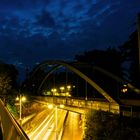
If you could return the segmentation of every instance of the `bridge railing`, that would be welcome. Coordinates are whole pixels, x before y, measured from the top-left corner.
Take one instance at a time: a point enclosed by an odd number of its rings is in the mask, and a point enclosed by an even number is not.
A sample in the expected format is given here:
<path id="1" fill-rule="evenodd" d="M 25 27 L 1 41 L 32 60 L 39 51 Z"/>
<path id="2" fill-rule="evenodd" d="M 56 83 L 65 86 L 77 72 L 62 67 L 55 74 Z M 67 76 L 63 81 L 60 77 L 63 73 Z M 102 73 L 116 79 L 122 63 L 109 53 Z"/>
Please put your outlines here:
<path id="1" fill-rule="evenodd" d="M 18 123 L 16 121 L 6 107 L 6 105 L 5 107 L 3 103 L 0 99 L 0 123 L 2 131 L 3 139 L 4 140 L 29 140 L 29 139 Z"/>
<path id="2" fill-rule="evenodd" d="M 95 99 L 90 98 L 87 100 L 86 100 L 83 98 L 80 99 L 76 98 L 57 97 L 47 96 L 36 96 L 38 97 L 33 97 L 31 98 L 36 99 L 40 101 L 44 101 L 49 103 L 62 104 L 73 107 L 84 108 L 98 110 L 100 110 L 114 113 L 115 114 L 121 114 L 119 115 L 124 116 L 136 118 L 140 118 L 140 101 L 138 100 L 132 100 L 125 99 L 121 100 L 122 104 L 111 103 L 103 99 L 99 99 L 95 98 Z"/>
<path id="3" fill-rule="evenodd" d="M 105 111 L 111 112 L 115 114 L 119 114 L 120 112 L 120 108 L 118 104 L 114 103 L 109 103 L 108 101 L 102 100 L 93 100 L 95 101 L 91 100 L 76 99 L 72 98 L 60 97 L 52 97 L 46 96 L 48 97 L 41 96 L 37 96 L 39 97 L 32 97 L 32 98 L 42 101 L 50 102 L 51 103 L 62 104 L 75 107 L 86 108 Z"/>

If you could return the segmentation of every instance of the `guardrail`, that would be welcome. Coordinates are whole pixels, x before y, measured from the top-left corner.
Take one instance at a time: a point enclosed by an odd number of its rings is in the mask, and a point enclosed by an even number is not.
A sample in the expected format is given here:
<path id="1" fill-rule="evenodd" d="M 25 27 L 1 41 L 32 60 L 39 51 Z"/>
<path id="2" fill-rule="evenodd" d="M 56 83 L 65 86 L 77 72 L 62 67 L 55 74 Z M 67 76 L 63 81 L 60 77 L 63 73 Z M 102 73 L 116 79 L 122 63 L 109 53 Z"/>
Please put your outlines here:
<path id="1" fill-rule="evenodd" d="M 1 100 L 0 101 L 0 123 L 2 131 L 3 139 L 4 140 L 29 140 L 28 136 L 25 133 L 20 126 L 16 121 L 9 111 L 8 110 Z"/>
<path id="2" fill-rule="evenodd" d="M 49 102 L 51 103 L 62 104 L 70 106 L 82 108 L 93 109 L 98 110 L 107 111 L 111 112 L 115 114 L 119 114 L 120 113 L 120 109 L 119 104 L 114 103 L 110 103 L 106 101 L 102 100 L 95 101 L 89 100 L 76 99 L 72 98 L 58 97 L 60 98 L 56 97 L 51 97 L 47 96 L 47 97 L 42 96 L 38 96 L 36 97 L 32 96 L 33 99 L 37 99 L 37 100 Z"/>

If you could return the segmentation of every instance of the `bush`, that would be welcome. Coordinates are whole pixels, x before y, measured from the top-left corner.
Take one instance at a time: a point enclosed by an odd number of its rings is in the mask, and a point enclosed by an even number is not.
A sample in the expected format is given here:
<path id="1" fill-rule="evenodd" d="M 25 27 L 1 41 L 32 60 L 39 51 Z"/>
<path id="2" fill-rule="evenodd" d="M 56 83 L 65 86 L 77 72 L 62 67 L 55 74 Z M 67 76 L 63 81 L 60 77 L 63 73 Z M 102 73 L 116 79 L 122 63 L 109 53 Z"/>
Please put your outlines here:
<path id="1" fill-rule="evenodd" d="M 91 111 L 86 114 L 85 119 L 85 132 L 83 140 L 127 140 L 139 140 L 140 138 L 140 128 L 138 124 L 140 123 L 140 120 L 136 119 L 129 118 L 123 117 L 119 117 L 121 116 L 117 115 L 107 112 L 91 110 Z"/>

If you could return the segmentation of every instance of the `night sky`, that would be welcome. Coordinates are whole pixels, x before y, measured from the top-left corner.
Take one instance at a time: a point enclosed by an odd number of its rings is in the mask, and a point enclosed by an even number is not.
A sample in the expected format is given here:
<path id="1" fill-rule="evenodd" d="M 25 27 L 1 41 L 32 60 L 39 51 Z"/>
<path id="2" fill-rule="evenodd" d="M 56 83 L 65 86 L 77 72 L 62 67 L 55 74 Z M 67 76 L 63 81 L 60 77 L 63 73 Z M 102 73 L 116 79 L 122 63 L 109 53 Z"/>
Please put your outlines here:
<path id="1" fill-rule="evenodd" d="M 76 54 L 81 54 L 86 51 L 94 49 L 104 49 L 110 46 L 112 47 L 116 47 L 122 44 L 127 40 L 130 33 L 136 29 L 136 25 L 137 15 L 140 10 L 140 0 L 0 0 L 0 59 L 6 63 L 14 64 L 19 68 L 23 68 L 26 66 L 32 66 L 47 59 L 72 60 Z"/>

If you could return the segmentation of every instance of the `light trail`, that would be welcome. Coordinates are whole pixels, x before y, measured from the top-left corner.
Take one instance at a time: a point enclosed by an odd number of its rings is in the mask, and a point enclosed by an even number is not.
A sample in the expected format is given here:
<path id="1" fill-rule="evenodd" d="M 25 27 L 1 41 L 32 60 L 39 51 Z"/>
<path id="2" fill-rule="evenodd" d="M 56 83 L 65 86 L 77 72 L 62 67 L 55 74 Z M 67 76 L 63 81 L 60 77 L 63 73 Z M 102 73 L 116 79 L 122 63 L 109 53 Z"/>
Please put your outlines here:
<path id="1" fill-rule="evenodd" d="M 65 121 L 66 113 L 68 111 L 64 110 L 58 109 L 58 118 L 57 116 L 58 121 L 57 126 L 57 130 L 56 128 L 56 124 L 55 126 L 51 132 L 50 136 L 48 137 L 50 138 L 44 139 L 42 140 L 61 140 L 62 134 L 61 130 L 62 131 L 63 131 L 64 119 Z M 55 119 L 54 120 L 55 122 Z"/>
<path id="2" fill-rule="evenodd" d="M 62 140 L 76 140 L 74 139 L 78 140 L 82 140 L 82 132 L 83 134 L 82 129 L 79 125 L 79 121 L 80 123 L 81 118 L 79 114 L 73 112 L 69 112 L 69 113 L 66 123 L 64 131 L 62 138 Z"/>
<path id="3" fill-rule="evenodd" d="M 49 118 L 50 116 L 49 114 L 41 123 L 35 130 L 35 131 L 28 135 L 30 139 L 32 136 L 33 138 L 33 134 L 34 136 L 36 132 L 37 134 L 37 130 L 38 132 L 39 130 L 45 123 Z M 53 117 L 52 115 L 50 119 Z M 47 125 L 49 122 L 48 120 Z M 40 133 L 40 132 L 39 131 L 39 133 Z"/>
<path id="4" fill-rule="evenodd" d="M 49 138 L 53 131 L 54 130 L 48 130 L 46 134 L 44 136 L 42 140 L 51 140 Z M 55 125 L 53 124 L 52 123 L 51 128 L 54 128 Z"/>
<path id="5" fill-rule="evenodd" d="M 52 115 L 50 119 L 47 123 L 39 132 L 34 138 L 33 136 L 33 140 L 39 140 L 41 138 L 42 140 L 42 135 L 44 137 L 42 134 L 44 130 L 47 130 L 45 129 L 49 126 L 48 125 L 52 120 L 53 116 Z"/>
<path id="6" fill-rule="evenodd" d="M 30 139 L 31 140 L 62 140 L 60 139 L 65 140 L 71 139 L 73 140 L 73 138 L 77 138 L 77 140 L 81 140 L 81 128 L 79 128 L 79 118 L 80 116 L 75 113 L 70 112 L 67 119 L 66 124 L 64 124 L 66 117 L 67 111 L 62 109 L 58 109 L 56 115 L 56 111 L 54 107 L 53 109 L 49 110 L 46 109 L 41 112 L 42 113 L 37 114 L 31 122 L 32 127 L 33 127 L 32 131 L 31 131 L 27 134 Z M 57 114 L 57 118 L 56 116 Z M 57 123 L 56 121 L 57 119 Z"/>

